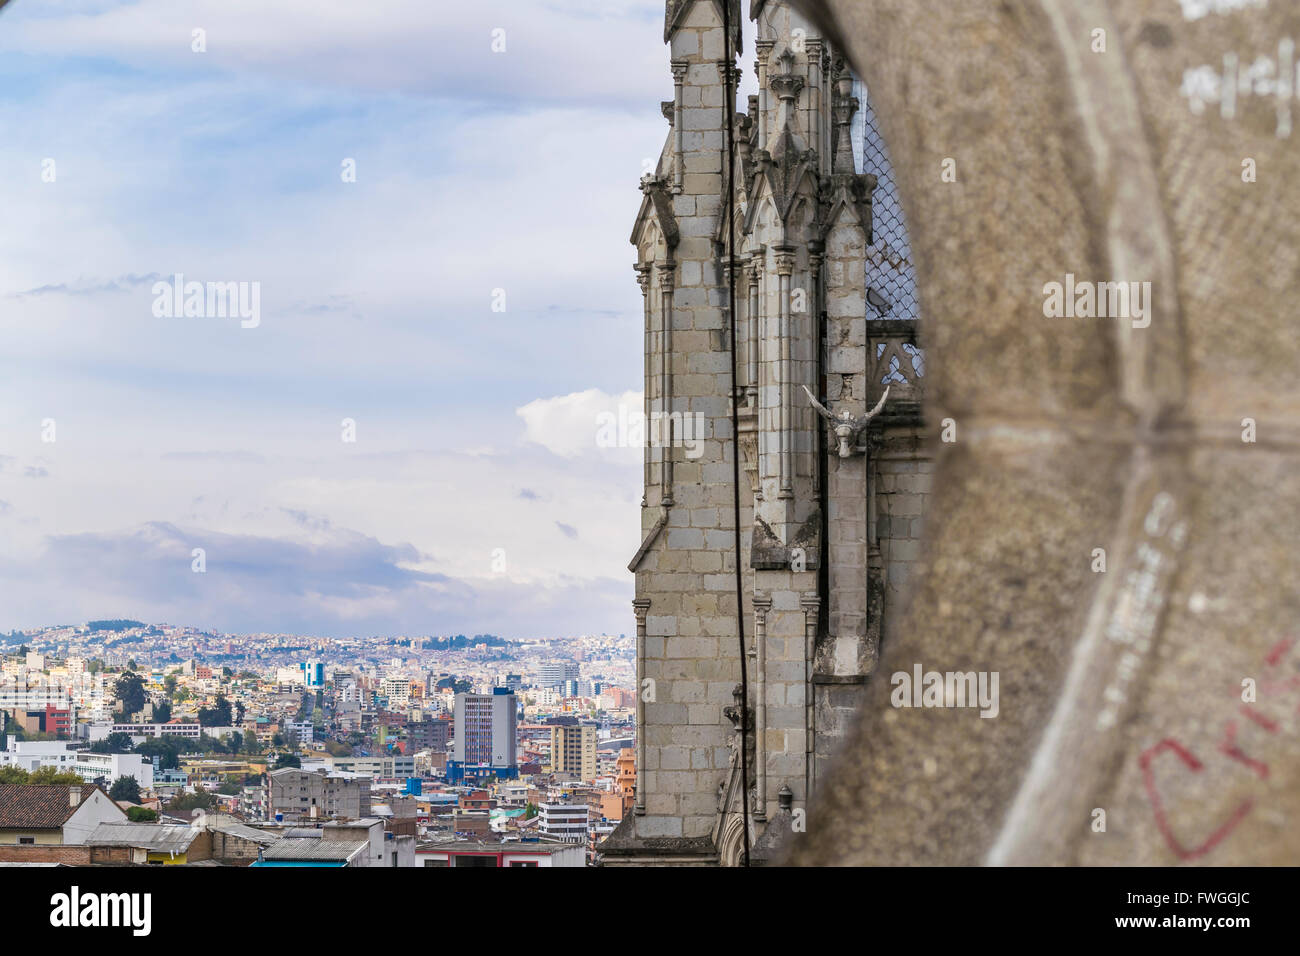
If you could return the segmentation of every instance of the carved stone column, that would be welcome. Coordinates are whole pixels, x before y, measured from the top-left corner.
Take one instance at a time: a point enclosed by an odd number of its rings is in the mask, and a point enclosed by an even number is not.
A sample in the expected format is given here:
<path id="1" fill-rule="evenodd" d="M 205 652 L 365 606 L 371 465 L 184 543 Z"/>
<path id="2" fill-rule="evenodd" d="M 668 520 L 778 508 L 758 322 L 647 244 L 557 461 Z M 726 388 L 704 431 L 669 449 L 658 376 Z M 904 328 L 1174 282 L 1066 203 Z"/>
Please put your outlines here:
<path id="1" fill-rule="evenodd" d="M 753 598 L 755 617 L 755 644 L 757 655 L 755 671 L 756 693 L 755 747 L 756 779 L 756 795 L 755 820 L 762 823 L 766 818 L 766 726 L 767 722 L 766 697 L 766 667 L 767 615 L 772 605 L 771 594 L 755 594 Z"/>
<path id="2" fill-rule="evenodd" d="M 805 615 L 805 751 L 805 777 L 806 785 L 804 797 L 805 802 L 811 799 L 815 782 L 815 722 L 813 673 L 821 603 L 821 598 L 817 591 L 804 592 L 801 598 L 801 606 Z"/>
<path id="3" fill-rule="evenodd" d="M 758 399 L 758 344 L 762 333 L 760 327 L 760 287 L 762 279 L 762 250 L 751 254 L 749 266 L 746 271 L 748 291 L 746 359 L 747 357 L 747 402 L 752 406 L 756 406 Z"/>
<path id="4" fill-rule="evenodd" d="M 809 75 L 809 108 L 810 114 L 809 143 L 818 153 L 817 169 L 819 174 L 829 172 L 827 158 L 822 147 L 823 126 L 822 121 L 822 84 L 821 65 L 823 49 L 823 43 L 820 38 L 810 37 L 804 41 L 808 59 Z"/>
<path id="5" fill-rule="evenodd" d="M 791 277 L 794 264 L 793 250 L 789 247 L 777 248 L 776 265 L 778 285 L 779 324 L 778 328 L 779 348 L 778 378 L 779 400 L 779 443 L 779 498 L 787 499 L 793 497 L 792 451 L 792 414 L 790 388 L 791 370 L 791 343 L 790 310 Z"/>
<path id="6" fill-rule="evenodd" d="M 636 619 L 636 753 L 634 814 L 645 815 L 645 795 L 644 776 L 646 760 L 646 731 L 644 689 L 643 683 L 645 679 L 645 654 L 647 613 L 652 601 L 648 598 L 637 598 L 632 602 Z"/>
<path id="7" fill-rule="evenodd" d="M 683 107 L 683 84 L 690 63 L 685 60 L 676 59 L 671 61 L 671 68 L 674 79 L 674 118 L 672 123 L 674 139 L 674 166 L 673 193 L 682 193 L 684 182 L 684 141 L 682 115 Z"/>
<path id="8" fill-rule="evenodd" d="M 653 329 L 650 290 L 651 275 L 653 268 L 653 263 L 640 263 L 634 267 L 637 274 L 637 281 L 643 296 L 644 348 L 644 369 L 643 373 L 644 387 L 643 413 L 644 417 L 643 483 L 642 508 L 647 505 L 648 490 L 652 482 L 651 465 L 651 452 L 652 448 L 649 432 L 650 423 L 653 346 Z"/>
<path id="9" fill-rule="evenodd" d="M 769 95 L 767 77 L 769 59 L 775 44 L 774 40 L 760 40 L 756 41 L 755 45 L 757 56 L 755 63 L 759 89 L 759 126 L 758 145 L 760 149 L 766 149 L 768 141 L 768 124 L 767 119 L 769 107 Z"/>
<path id="10" fill-rule="evenodd" d="M 657 434 L 661 447 L 661 503 L 665 508 L 674 505 L 673 458 L 674 432 L 672 421 L 672 412 L 674 407 L 672 364 L 672 321 L 675 278 L 675 261 L 669 260 L 659 267 L 658 277 L 661 295 L 660 327 L 661 331 L 660 400 L 662 419 Z M 662 433 L 666 426 L 667 438 Z"/>

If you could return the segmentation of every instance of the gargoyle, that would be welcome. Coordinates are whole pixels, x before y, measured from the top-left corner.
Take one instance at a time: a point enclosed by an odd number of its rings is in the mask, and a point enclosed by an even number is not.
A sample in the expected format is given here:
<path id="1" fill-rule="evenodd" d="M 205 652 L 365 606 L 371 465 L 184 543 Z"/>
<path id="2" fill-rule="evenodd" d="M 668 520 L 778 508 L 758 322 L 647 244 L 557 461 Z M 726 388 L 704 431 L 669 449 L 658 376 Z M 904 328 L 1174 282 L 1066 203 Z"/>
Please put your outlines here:
<path id="1" fill-rule="evenodd" d="M 888 386 L 877 405 L 863 417 L 854 417 L 848 410 L 842 410 L 837 416 L 820 403 L 806 386 L 801 386 L 807 395 L 812 405 L 831 426 L 839 442 L 839 457 L 847 458 L 855 454 L 858 436 L 870 421 L 880 413 L 886 402 L 890 390 Z"/>

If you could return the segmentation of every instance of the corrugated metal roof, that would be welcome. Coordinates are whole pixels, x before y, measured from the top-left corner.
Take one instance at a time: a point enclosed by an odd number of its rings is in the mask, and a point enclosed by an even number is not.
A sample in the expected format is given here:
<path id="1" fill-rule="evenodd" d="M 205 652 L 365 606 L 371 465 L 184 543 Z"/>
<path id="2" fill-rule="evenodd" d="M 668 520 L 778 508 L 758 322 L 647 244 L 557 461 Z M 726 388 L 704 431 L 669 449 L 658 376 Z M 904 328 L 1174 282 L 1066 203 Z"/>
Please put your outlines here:
<path id="1" fill-rule="evenodd" d="M 262 858 L 271 862 L 294 860 L 335 861 L 347 861 L 368 848 L 368 842 L 361 841 L 297 840 L 282 840 L 263 851 Z"/>
<path id="2" fill-rule="evenodd" d="M 160 852 L 185 853 L 200 831 L 189 826 L 146 823 L 100 823 L 85 840 L 86 845 L 99 846 L 127 846 Z"/>
<path id="3" fill-rule="evenodd" d="M 266 845 L 273 844 L 280 839 L 281 835 L 241 824 L 226 824 L 213 827 L 217 832 Z"/>

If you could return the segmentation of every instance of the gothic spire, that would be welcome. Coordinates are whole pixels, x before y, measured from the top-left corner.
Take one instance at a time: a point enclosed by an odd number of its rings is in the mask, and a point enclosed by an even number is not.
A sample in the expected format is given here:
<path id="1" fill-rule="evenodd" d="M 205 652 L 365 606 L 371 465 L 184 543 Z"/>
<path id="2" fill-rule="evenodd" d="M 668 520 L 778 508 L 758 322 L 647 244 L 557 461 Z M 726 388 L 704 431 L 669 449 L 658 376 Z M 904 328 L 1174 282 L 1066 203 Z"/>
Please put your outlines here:
<path id="1" fill-rule="evenodd" d="M 730 8 L 729 12 L 732 35 L 732 48 L 735 55 L 742 54 L 742 21 L 740 0 L 709 0 L 715 9 L 719 24 L 723 21 L 723 3 L 726 2 Z M 665 19 L 664 42 L 669 42 L 693 5 L 704 0 L 665 0 Z"/>

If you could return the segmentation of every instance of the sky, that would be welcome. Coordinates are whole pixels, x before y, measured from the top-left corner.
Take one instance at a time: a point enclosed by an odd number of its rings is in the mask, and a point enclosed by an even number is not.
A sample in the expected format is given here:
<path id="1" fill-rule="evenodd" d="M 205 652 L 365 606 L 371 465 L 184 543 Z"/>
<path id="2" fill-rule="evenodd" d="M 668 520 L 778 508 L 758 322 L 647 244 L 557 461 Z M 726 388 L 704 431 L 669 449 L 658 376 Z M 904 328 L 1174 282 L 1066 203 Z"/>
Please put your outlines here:
<path id="1" fill-rule="evenodd" d="M 598 412 L 641 407 L 642 307 L 628 238 L 639 201 L 637 180 L 668 134 L 658 103 L 673 94 L 659 0 L 12 0 L 0 17 L 0 631 L 121 617 L 238 632 L 287 632 L 325 636 L 480 633 L 519 637 L 631 632 L 632 577 L 625 566 L 639 544 L 640 449 L 596 446 Z M 158 283 L 241 283 L 258 294 L 257 322 L 213 313 L 168 315 Z"/>

